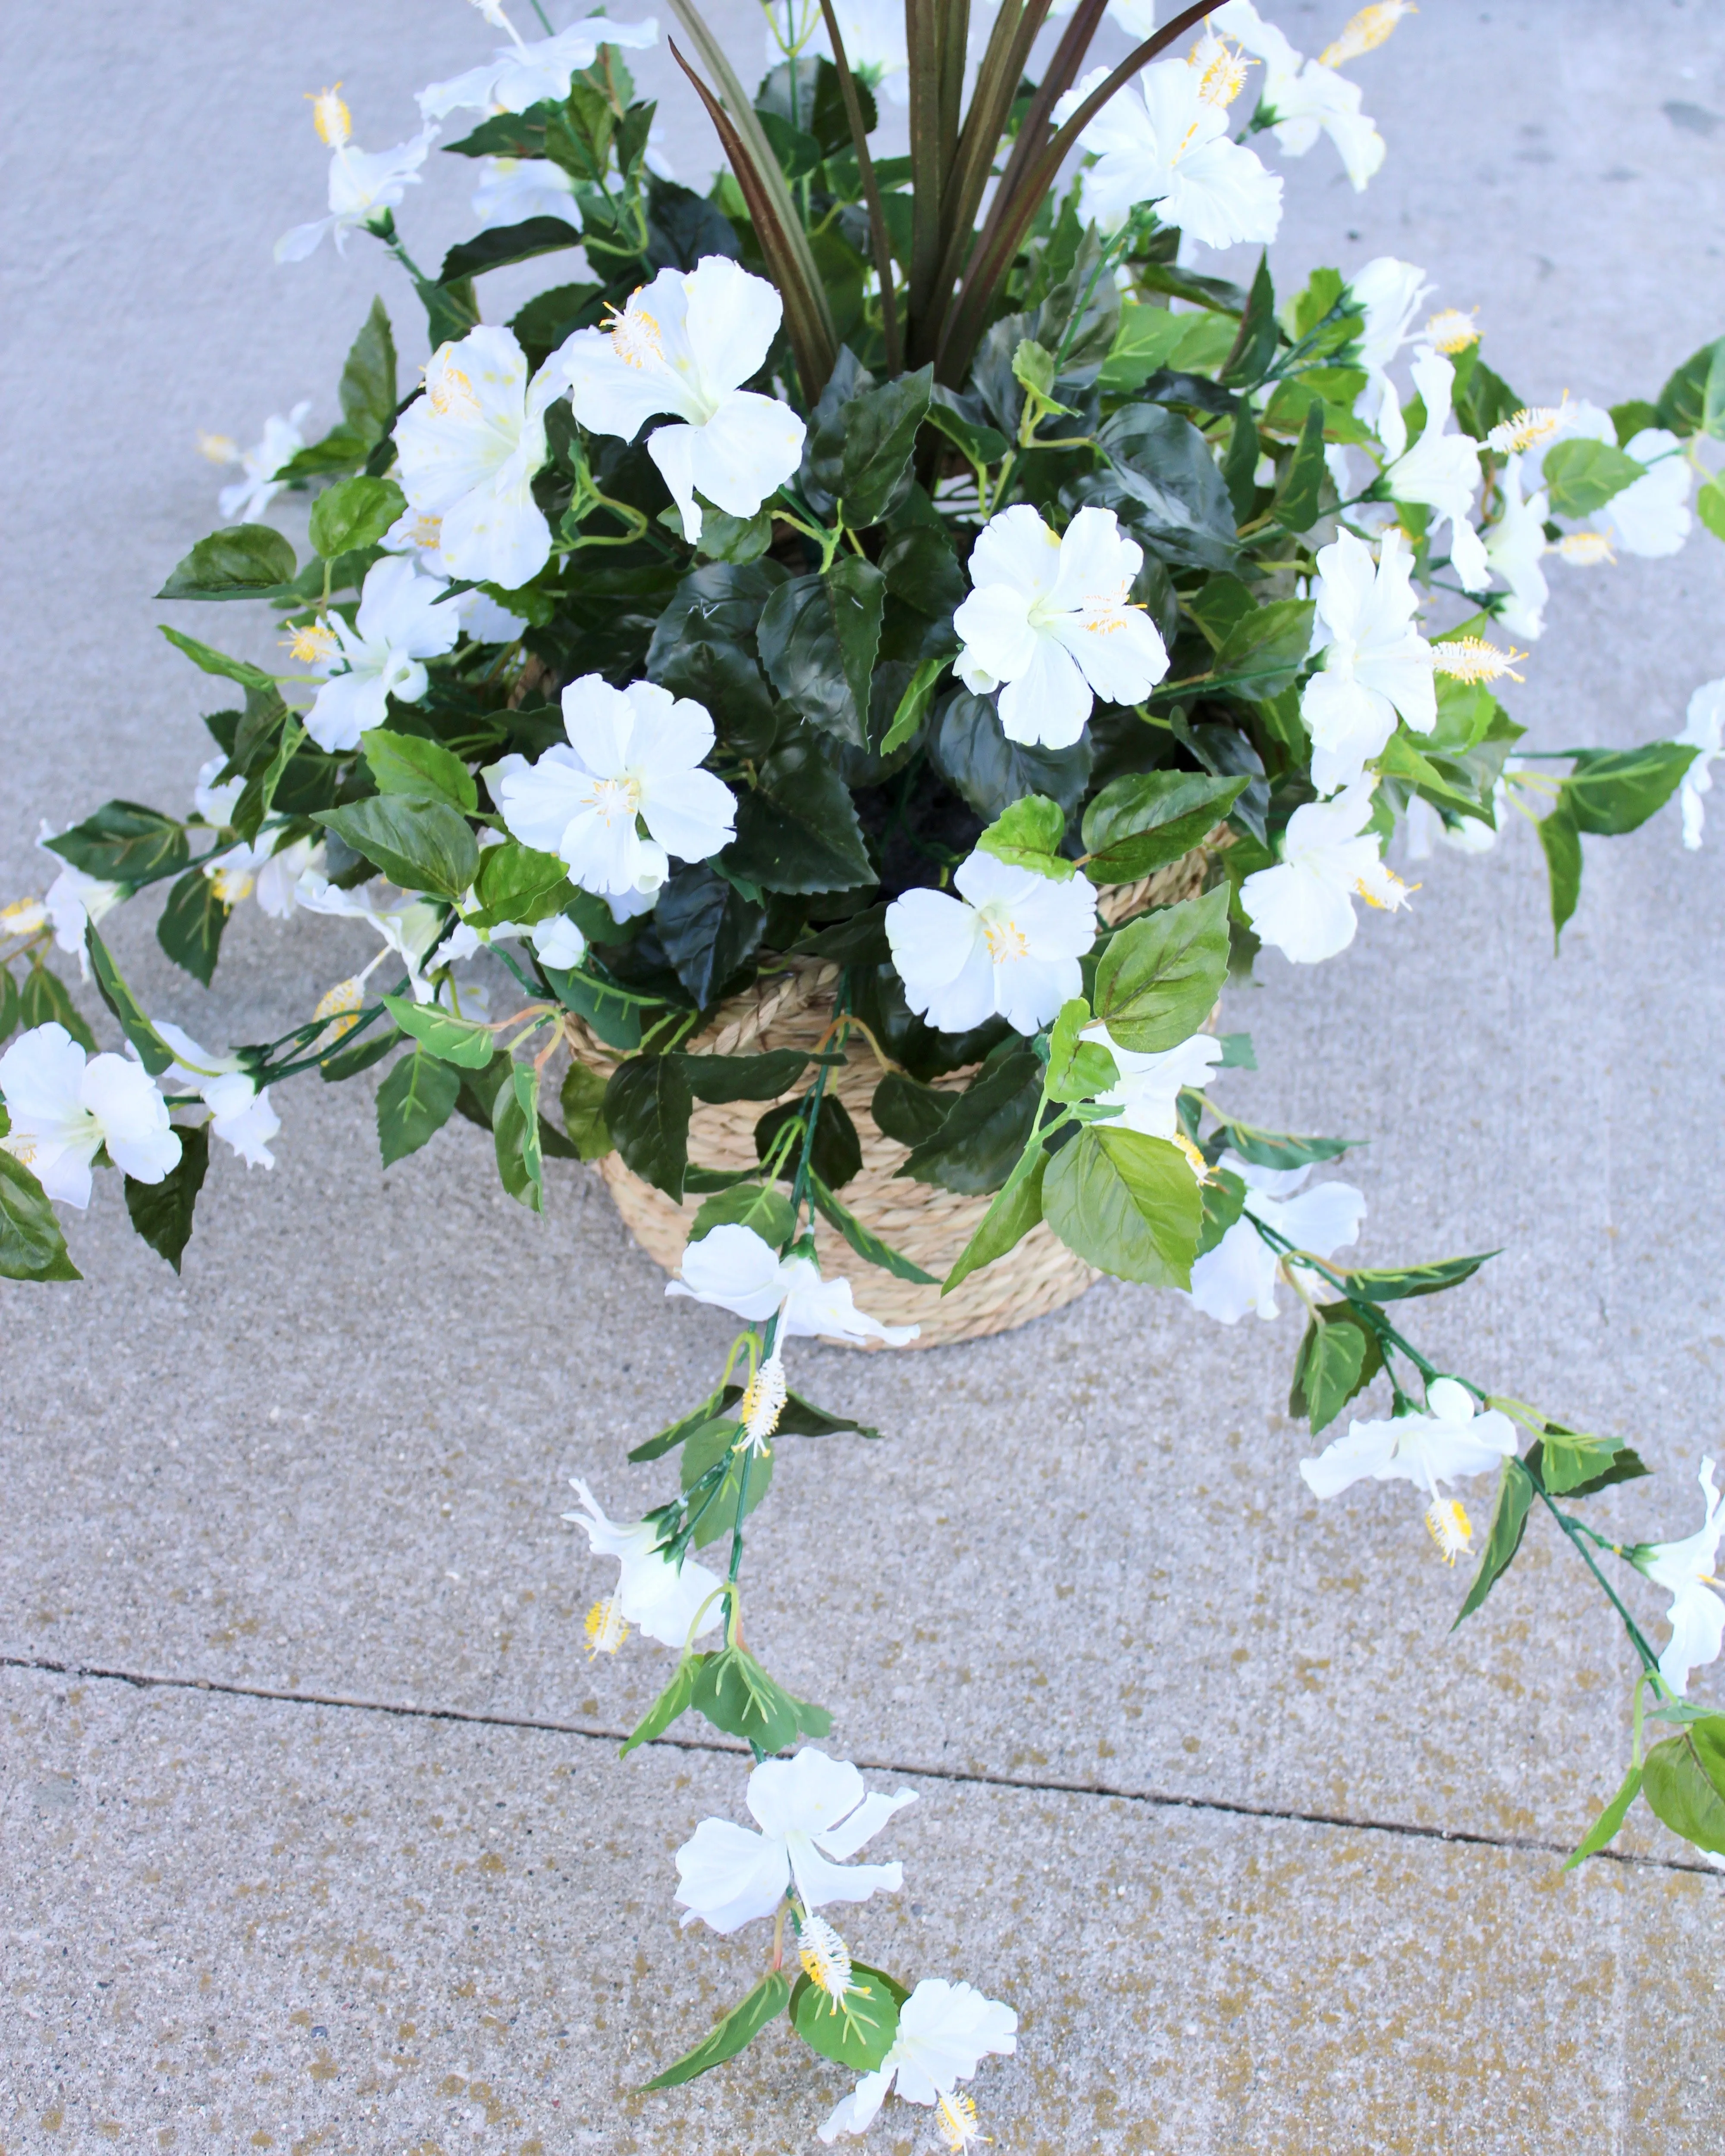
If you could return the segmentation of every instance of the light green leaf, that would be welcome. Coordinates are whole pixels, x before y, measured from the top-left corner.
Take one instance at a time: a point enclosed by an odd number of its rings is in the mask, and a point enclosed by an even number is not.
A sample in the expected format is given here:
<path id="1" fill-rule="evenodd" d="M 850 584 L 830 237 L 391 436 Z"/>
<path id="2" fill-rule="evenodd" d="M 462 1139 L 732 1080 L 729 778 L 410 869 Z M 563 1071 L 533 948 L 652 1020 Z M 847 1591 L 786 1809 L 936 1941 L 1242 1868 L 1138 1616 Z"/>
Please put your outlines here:
<path id="1" fill-rule="evenodd" d="M 1556 442 L 1546 451 L 1542 474 L 1553 516 L 1578 518 L 1590 514 L 1645 475 L 1646 468 L 1611 443 L 1570 437 Z"/>
<path id="2" fill-rule="evenodd" d="M 891 756 L 913 737 L 930 706 L 936 687 L 950 661 L 943 657 L 922 660 L 907 683 L 878 752 L 882 758 Z"/>
<path id="3" fill-rule="evenodd" d="M 749 1228 L 777 1250 L 783 1250 L 795 1232 L 797 1215 L 785 1194 L 760 1182 L 745 1181 L 706 1198 L 698 1210 L 690 1231 L 690 1241 L 698 1241 L 719 1225 L 738 1224 Z"/>
<path id="4" fill-rule="evenodd" d="M 1533 1481 L 1522 1460 L 1510 1455 L 1503 1464 L 1487 1533 L 1473 1581 L 1452 1625 L 1452 1630 L 1481 1605 L 1491 1588 L 1509 1566 L 1520 1548 L 1527 1516 L 1536 1493 Z"/>
<path id="5" fill-rule="evenodd" d="M 1074 863 L 1059 857 L 1057 850 L 1065 832 L 1065 814 L 1057 803 L 1045 796 L 1031 793 L 1015 801 L 982 832 L 975 844 L 1008 865 L 1027 867 L 1056 881 L 1070 880 L 1075 874 Z"/>
<path id="6" fill-rule="evenodd" d="M 361 746 L 380 795 L 443 801 L 465 815 L 477 812 L 477 787 L 466 766 L 439 742 L 377 727 L 361 735 Z M 487 850 L 491 852 L 507 852 L 506 846 Z"/>
<path id="7" fill-rule="evenodd" d="M 360 475 L 341 480 L 320 494 L 311 511 L 308 535 L 318 555 L 328 562 L 343 554 L 374 546 L 404 512 L 407 502 L 400 487 L 393 480 Z"/>
<path id="8" fill-rule="evenodd" d="M 63 1232 L 50 1203 L 36 1178 L 14 1156 L 0 1147 L 0 1277 L 19 1281 L 77 1281 L 83 1277 L 69 1257 Z"/>
<path id="9" fill-rule="evenodd" d="M 1092 1006 L 1119 1046 L 1134 1053 L 1154 1053 L 1174 1047 L 1202 1028 L 1225 980 L 1229 960 L 1228 891 L 1224 886 L 1202 897 L 1154 911 L 1129 924 L 1112 938 L 1098 963 Z"/>
<path id="10" fill-rule="evenodd" d="M 1016 1245 L 1044 1218 L 1043 1188 L 1049 1158 L 1039 1137 L 1027 1147 L 941 1286 L 943 1294 L 950 1292 L 972 1273 L 994 1261 Z"/>
<path id="11" fill-rule="evenodd" d="M 1124 775 L 1101 788 L 1085 810 L 1082 838 L 1089 855 L 1085 873 L 1097 885 L 1132 882 L 1182 857 L 1225 819 L 1250 782 L 1248 776 L 1219 778 L 1197 772 L 1167 770 Z"/>
<path id="12" fill-rule="evenodd" d="M 1183 1152 L 1168 1142 L 1103 1125 L 1089 1127 L 1053 1156 L 1044 1177 L 1044 1215 L 1063 1242 L 1090 1263 L 1121 1278 L 1188 1289 L 1202 1222 L 1200 1188 Z"/>
<path id="13" fill-rule="evenodd" d="M 392 880 L 408 890 L 459 898 L 472 886 L 479 863 L 479 849 L 466 819 L 445 802 L 393 794 L 372 797 L 331 810 L 315 812 L 312 820 L 333 830 Z"/>
<path id="14" fill-rule="evenodd" d="M 783 2011 L 792 1994 L 792 1980 L 781 1971 L 772 1971 L 762 1978 L 744 1999 L 721 2020 L 703 2041 L 667 2069 L 642 2086 L 646 2091 L 681 2085 L 736 2056 L 773 2020 Z"/>
<path id="15" fill-rule="evenodd" d="M 292 546 L 279 531 L 259 524 L 245 523 L 225 528 L 200 541 L 177 566 L 157 597 L 165 599 L 228 600 L 259 597 L 274 592 L 293 579 L 297 563 Z"/>
<path id="16" fill-rule="evenodd" d="M 898 2031 L 899 2005 L 906 1994 L 880 1973 L 858 1961 L 851 1962 L 851 1985 L 842 2001 L 836 2000 L 803 1974 L 796 1983 L 790 2005 L 790 2020 L 796 2032 L 817 2054 L 860 2074 L 875 2071 L 885 2059 Z"/>
<path id="17" fill-rule="evenodd" d="M 543 1211 L 543 1173 L 538 1101 L 540 1075 L 529 1064 L 514 1064 L 508 1083 L 500 1087 L 493 1105 L 493 1134 L 501 1179 L 509 1194 L 536 1214 Z"/>
<path id="18" fill-rule="evenodd" d="M 1644 1766 L 1643 1791 L 1656 1814 L 1668 1828 L 1701 1850 L 1725 1855 L 1725 1716 L 1713 1716 L 1691 1724 L 1679 1735 L 1651 1748 Z"/>
<path id="19" fill-rule="evenodd" d="M 438 1005 L 418 1004 L 408 998 L 386 994 L 382 1000 L 398 1025 L 443 1061 L 476 1070 L 489 1064 L 497 1044 L 490 1027 L 475 1020 L 461 1018 Z"/>
<path id="20" fill-rule="evenodd" d="M 1618 1789 L 1563 1868 L 1570 1870 L 1607 1846 L 1617 1835 L 1641 1786 L 1645 1770 L 1640 1765 L 1631 1766 Z"/>
<path id="21" fill-rule="evenodd" d="M 422 1046 L 418 1046 L 395 1064 L 379 1087 L 375 1108 L 382 1163 L 386 1168 L 424 1146 L 449 1120 L 454 1109 L 462 1082 L 455 1068 Z"/>

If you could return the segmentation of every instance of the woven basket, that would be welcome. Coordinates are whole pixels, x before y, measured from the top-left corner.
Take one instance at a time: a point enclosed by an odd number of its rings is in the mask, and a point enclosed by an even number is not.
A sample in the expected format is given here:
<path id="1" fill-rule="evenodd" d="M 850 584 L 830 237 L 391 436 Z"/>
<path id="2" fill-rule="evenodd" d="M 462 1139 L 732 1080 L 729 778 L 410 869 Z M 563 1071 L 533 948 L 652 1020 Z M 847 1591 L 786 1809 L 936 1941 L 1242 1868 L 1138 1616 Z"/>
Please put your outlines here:
<path id="1" fill-rule="evenodd" d="M 866 1265 L 824 1219 L 816 1219 L 817 1258 L 824 1276 L 849 1272 L 860 1306 L 886 1324 L 916 1324 L 922 1348 L 977 1338 L 1010 1329 L 1069 1304 L 1098 1276 L 1040 1224 L 1004 1257 L 971 1276 L 947 1296 Z M 898 1177 L 907 1149 L 877 1130 L 869 1105 L 882 1070 L 866 1040 L 853 1034 L 845 1065 L 832 1070 L 827 1083 L 848 1111 L 860 1136 L 863 1168 L 840 1194 L 846 1206 L 875 1235 L 939 1280 L 957 1260 L 991 1204 L 990 1195 L 966 1195 Z M 814 1049 L 831 1023 L 839 968 L 828 962 L 796 961 L 720 1006 L 709 1026 L 687 1045 L 692 1052 L 756 1055 L 782 1047 Z M 641 1247 L 669 1272 L 678 1269 L 699 1197 L 680 1205 L 629 1170 L 614 1152 L 598 1164 L 620 1214 Z M 690 1124 L 689 1157 L 703 1167 L 732 1171 L 755 1166 L 754 1127 L 770 1104 L 696 1105 Z M 1098 911 L 1111 926 L 1144 908 L 1194 896 L 1203 888 L 1209 858 L 1228 839 L 1219 829 L 1200 847 L 1148 879 L 1101 894 Z M 603 1072 L 615 1066 L 616 1058 L 588 1035 L 582 1059 Z M 945 1090 L 959 1090 L 972 1074 L 961 1071 L 944 1082 Z"/>

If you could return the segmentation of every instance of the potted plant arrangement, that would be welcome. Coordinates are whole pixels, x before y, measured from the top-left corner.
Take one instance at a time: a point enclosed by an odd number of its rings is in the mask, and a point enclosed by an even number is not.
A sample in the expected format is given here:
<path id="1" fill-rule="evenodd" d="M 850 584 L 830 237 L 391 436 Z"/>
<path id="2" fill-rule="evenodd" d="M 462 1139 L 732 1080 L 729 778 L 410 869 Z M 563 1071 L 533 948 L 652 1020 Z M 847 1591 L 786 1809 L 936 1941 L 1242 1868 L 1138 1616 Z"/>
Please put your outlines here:
<path id="1" fill-rule="evenodd" d="M 749 1827 L 706 1820 L 677 1856 L 684 1922 L 772 1927 L 760 1982 L 655 2087 L 721 2064 L 782 2014 L 814 2051 L 859 2076 L 821 2134 L 862 2133 L 889 2095 L 929 2107 L 954 2150 L 981 2133 L 964 2082 L 1014 2043 L 1014 2015 L 947 1969 L 906 1983 L 854 1957 L 829 1912 L 899 1885 L 897 1864 L 852 1862 L 903 1803 L 819 1748 L 830 1717 L 771 1676 L 742 1624 L 747 1525 L 785 1453 L 858 1427 L 792 1387 L 789 1341 L 927 1347 L 1051 1312 L 1103 1273 L 1181 1292 L 1224 1323 L 1290 1293 L 1305 1309 L 1291 1394 L 1315 1440 L 1299 1471 L 1321 1499 L 1365 1476 L 1408 1481 L 1442 1559 L 1476 1558 L 1461 1615 L 1477 1610 L 1542 1512 L 1618 1611 L 1635 1667 L 1634 1759 L 1578 1858 L 1604 1845 L 1637 1796 L 1705 1853 L 1725 1856 L 1725 1722 L 1684 1697 L 1725 1628 L 1714 1563 L 1725 1517 L 1707 1462 L 1702 1530 L 1667 1545 L 1609 1545 L 1577 1506 L 1645 1470 L 1634 1451 L 1427 1358 L 1404 1306 L 1468 1280 L 1480 1256 L 1350 1265 L 1365 1200 L 1322 1170 L 1346 1142 L 1251 1127 L 1211 1106 L 1210 1076 L 1252 1053 L 1218 1014 L 1261 948 L 1317 965 L 1409 904 L 1387 846 L 1486 848 L 1509 811 L 1537 823 L 1558 933 L 1579 904 L 1585 839 L 1635 829 L 1678 791 L 1695 840 L 1720 721 L 1704 694 L 1681 741 L 1532 754 L 1504 698 L 1543 621 L 1546 562 L 1675 552 L 1698 513 L 1725 535 L 1725 499 L 1695 449 L 1725 434 L 1725 340 L 1683 362 L 1647 403 L 1527 404 L 1484 361 L 1477 325 L 1395 259 L 1240 288 L 1194 265 L 1204 250 L 1275 237 L 1282 185 L 1262 155 L 1331 140 L 1358 187 L 1385 154 L 1348 69 L 1412 10 L 1384 0 L 1307 59 L 1243 0 L 1150 21 L 1141 0 L 1113 0 L 1136 45 L 1118 67 L 1086 68 L 1105 0 L 1078 0 L 1032 79 L 1050 0 L 911 0 L 896 11 L 772 0 L 768 70 L 753 95 L 689 0 L 670 47 L 713 120 L 728 166 L 704 196 L 665 175 L 626 62 L 658 29 L 591 16 L 555 34 L 481 0 L 490 57 L 419 94 L 420 131 L 391 151 L 362 151 L 338 90 L 313 100 L 329 163 L 327 214 L 285 234 L 285 262 L 361 235 L 382 244 L 426 311 L 433 357 L 405 383 L 382 300 L 355 337 L 327 433 L 278 418 L 161 596 L 264 606 L 284 627 L 284 673 L 164 630 L 223 698 L 188 814 L 112 800 L 47 840 L 56 879 L 0 916 L 0 1273 L 75 1280 L 56 1214 L 113 1166 L 138 1233 L 178 1269 L 215 1139 L 267 1166 L 285 1081 L 373 1071 L 382 1160 L 402 1161 L 458 1114 L 490 1130 L 504 1188 L 537 1212 L 567 1161 L 593 1163 L 670 1286 L 741 1321 L 709 1394 L 629 1455 L 665 1463 L 666 1496 L 640 1521 L 614 1522 L 583 1483 L 575 1519 L 621 1575 L 587 1620 L 596 1653 L 638 1631 L 671 1652 L 666 1684 L 624 1753 L 696 1713 L 750 1748 Z M 207 984 L 236 906 L 364 921 L 377 952 L 276 1040 L 210 1051 L 138 999 L 103 941 L 105 913 L 150 892 L 167 954 Z M 481 229 L 430 270 L 395 220 L 435 142 L 475 163 Z M 1656 1651 L 1613 1582 L 1625 1561 L 1671 1594 L 1671 1640 Z M 548 281 L 506 324 L 485 319 L 486 274 L 543 258 Z M 105 1051 L 47 953 L 75 955 L 122 1041 Z M 283 490 L 311 497 L 307 556 L 264 517 Z M 906 108 L 909 155 L 875 151 L 880 97 Z M 1381 1376 L 1390 1413 L 1341 1419 Z M 1476 1528 L 1455 1486 L 1495 1477 Z"/>

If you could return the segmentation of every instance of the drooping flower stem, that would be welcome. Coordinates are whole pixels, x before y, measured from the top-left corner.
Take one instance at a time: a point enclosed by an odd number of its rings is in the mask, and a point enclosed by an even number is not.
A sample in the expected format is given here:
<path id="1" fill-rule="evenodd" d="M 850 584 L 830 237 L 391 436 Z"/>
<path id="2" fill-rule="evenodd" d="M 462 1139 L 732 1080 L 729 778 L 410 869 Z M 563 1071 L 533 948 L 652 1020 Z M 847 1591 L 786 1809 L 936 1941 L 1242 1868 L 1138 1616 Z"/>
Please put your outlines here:
<path id="1" fill-rule="evenodd" d="M 1540 1498 L 1581 1557 L 1619 1616 L 1645 1671 L 1657 1671 L 1658 1659 L 1636 1623 L 1610 1584 L 1578 1530 L 1579 1525 L 1559 1507 L 1542 1485 L 1538 1491 Z"/>

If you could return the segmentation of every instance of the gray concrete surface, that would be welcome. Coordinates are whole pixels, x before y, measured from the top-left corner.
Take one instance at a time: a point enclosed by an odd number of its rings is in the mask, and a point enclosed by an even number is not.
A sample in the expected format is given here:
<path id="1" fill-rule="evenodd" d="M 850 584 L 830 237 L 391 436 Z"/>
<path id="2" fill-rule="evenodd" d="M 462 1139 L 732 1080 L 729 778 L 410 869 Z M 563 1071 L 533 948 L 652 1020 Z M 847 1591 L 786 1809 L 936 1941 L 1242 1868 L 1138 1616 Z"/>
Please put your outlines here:
<path id="1" fill-rule="evenodd" d="M 739 1772 L 708 1751 L 606 1756 L 664 1668 L 650 1645 L 590 1667 L 579 1618 L 608 1574 L 556 1518 L 578 1472 L 619 1512 L 660 1487 L 623 1453 L 704 1384 L 723 1324 L 662 1294 L 591 1178 L 561 1170 L 543 1223 L 502 1198 L 482 1138 L 463 1126 L 382 1177 L 364 1089 L 288 1091 L 274 1176 L 217 1164 L 181 1281 L 132 1238 L 111 1186 L 71 1234 L 85 1286 L 0 1289 L 0 1653 L 7 1656 L 0 2148 L 773 2149 L 804 2145 L 833 2089 L 780 2045 L 681 2095 L 637 2101 L 626 2091 L 747 1982 L 752 1948 L 675 1933 L 670 1853 L 705 1810 L 737 1810 Z M 834 1745 L 924 1780 L 894 1836 L 907 1891 L 860 1914 L 854 1937 L 913 1973 L 963 1973 L 1019 2006 L 1024 2041 L 976 2090 L 1002 2149 L 1716 2148 L 1725 2118 L 1716 1974 L 1720 1887 L 1650 1822 L 1626 1838 L 1643 1861 L 1559 1880 L 1554 1860 L 1616 1779 L 1626 1746 L 1625 1661 L 1584 1578 L 1542 1531 L 1480 1619 L 1447 1638 L 1455 1596 L 1405 1491 L 1373 1487 L 1319 1512 L 1293 1472 L 1305 1434 L 1281 1415 L 1295 1322 L 1217 1329 L 1167 1299 L 1111 1285 L 1021 1334 L 923 1358 L 803 1353 L 806 1388 L 882 1425 L 886 1444 L 788 1446 L 751 1550 L 751 1632 L 786 1682 L 836 1707 Z M 211 11 L 8 9 L 0 57 L 27 90 L 6 140 L 3 575 L 7 893 L 41 885 L 33 830 L 110 793 L 174 802 L 203 753 L 199 682 L 157 637 L 151 592 L 214 511 L 198 426 L 238 434 L 309 393 L 326 422 L 345 342 L 379 288 L 414 359 L 413 309 L 374 250 L 276 270 L 270 243 L 319 206 L 321 162 L 299 93 L 341 76 L 363 143 L 408 132 L 416 84 L 467 64 L 483 31 L 459 4 Z M 1600 1509 L 1633 1535 L 1686 1531 L 1697 1452 L 1718 1442 L 1725 1245 L 1717 1221 L 1722 852 L 1681 853 L 1673 811 L 1630 840 L 1590 843 L 1584 906 L 1553 964 L 1532 834 L 1427 865 L 1416 906 L 1315 973 L 1271 963 L 1235 1010 L 1263 1066 L 1218 1096 L 1260 1120 L 1361 1134 L 1371 1261 L 1506 1246 L 1477 1283 L 1413 1312 L 1438 1359 L 1640 1443 L 1660 1475 Z M 1429 265 L 1444 303 L 1480 306 L 1490 360 L 1529 398 L 1642 394 L 1724 321 L 1725 21 L 1717 6 L 1429 5 L 1358 72 L 1392 154 L 1357 199 L 1324 146 L 1287 172 L 1283 264 L 1399 253 Z M 1725 556 L 1702 534 L 1676 562 L 1567 573 L 1512 708 L 1540 746 L 1674 731 L 1692 686 L 1725 669 Z M 340 926 L 242 915 L 208 994 L 159 959 L 146 917 L 116 916 L 116 945 L 151 1002 L 212 1043 L 280 1030 L 352 963 Z M 439 171 L 403 214 L 418 253 L 464 235 L 461 174 Z M 671 154 L 693 175 L 713 154 L 675 98 Z M 1342 9 L 1268 9 L 1315 49 Z M 265 652 L 268 629 L 221 615 L 218 641 Z M 916 2114 L 875 2129 L 905 2149 Z"/>

